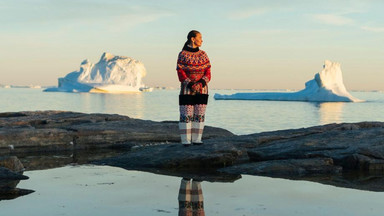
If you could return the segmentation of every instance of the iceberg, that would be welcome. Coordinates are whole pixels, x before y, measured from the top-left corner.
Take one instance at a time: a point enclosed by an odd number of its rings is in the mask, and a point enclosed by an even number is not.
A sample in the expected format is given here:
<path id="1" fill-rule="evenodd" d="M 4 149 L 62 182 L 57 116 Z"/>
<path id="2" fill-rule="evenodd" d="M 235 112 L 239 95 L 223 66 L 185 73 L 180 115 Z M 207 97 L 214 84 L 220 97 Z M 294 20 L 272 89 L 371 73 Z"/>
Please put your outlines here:
<path id="1" fill-rule="evenodd" d="M 237 93 L 230 95 L 215 94 L 213 99 L 220 100 L 265 100 L 288 101 L 300 101 L 323 102 L 361 102 L 361 100 L 352 96 L 346 89 L 343 82 L 342 73 L 339 63 L 326 60 L 323 66 L 323 70 L 319 73 L 315 74 L 314 79 L 307 81 L 304 89 L 296 92 L 267 92 L 245 93 Z"/>
<path id="2" fill-rule="evenodd" d="M 68 74 L 64 77 L 58 79 L 58 87 L 48 88 L 44 90 L 48 92 L 52 91 L 69 92 L 87 92 L 112 93 L 139 92 L 144 86 L 142 79 L 146 74 L 146 70 L 143 63 L 130 57 L 120 56 L 116 56 L 106 52 L 102 54 L 99 62 L 95 64 L 92 63 L 87 59 L 81 63 L 79 71 L 75 71 Z"/>

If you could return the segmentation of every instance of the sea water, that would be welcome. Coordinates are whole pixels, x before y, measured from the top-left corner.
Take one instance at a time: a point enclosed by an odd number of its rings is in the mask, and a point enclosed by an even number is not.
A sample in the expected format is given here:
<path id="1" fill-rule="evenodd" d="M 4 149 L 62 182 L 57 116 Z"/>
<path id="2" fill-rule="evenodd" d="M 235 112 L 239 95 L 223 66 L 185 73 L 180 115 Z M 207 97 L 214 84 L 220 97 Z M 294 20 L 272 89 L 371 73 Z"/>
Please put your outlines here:
<path id="1" fill-rule="evenodd" d="M 119 168 L 104 166 L 73 165 L 54 169 L 29 171 L 24 173 L 31 178 L 21 182 L 17 187 L 35 190 L 35 193 L 12 200 L 0 201 L 0 209 L 1 215 L 90 215 L 178 215 L 178 197 L 180 178 L 135 171 L 130 171 Z M 300 215 L 363 215 L 368 216 L 381 215 L 384 210 L 382 203 L 384 199 L 384 192 L 373 192 L 342 188 L 305 181 L 296 181 L 274 178 L 243 175 L 241 179 L 231 183 L 218 183 L 202 182 L 205 210 L 205 215 L 283 215 L 287 216 Z M 384 94 L 380 92 L 351 92 L 354 96 L 367 101 L 362 103 L 320 103 L 269 101 L 216 101 L 210 97 L 206 115 L 206 124 L 227 129 L 237 134 L 245 134 L 282 129 L 306 127 L 331 123 L 367 121 L 384 121 L 384 116 L 381 111 L 384 104 Z M 152 92 L 133 94 L 108 94 L 44 92 L 39 89 L 0 89 L 0 112 L 47 110 L 60 110 L 90 113 L 115 113 L 137 118 L 159 121 L 168 120 L 178 120 L 178 90 L 156 90 Z M 239 92 L 234 90 L 211 90 L 211 96 L 215 93 L 228 94 Z"/>
<path id="2" fill-rule="evenodd" d="M 213 99 L 214 93 L 231 94 L 238 92 L 253 92 L 249 90 L 211 90 L 206 113 L 206 125 L 224 128 L 236 134 L 246 134 L 276 130 L 297 128 L 334 123 L 368 121 L 384 121 L 384 115 L 382 115 L 382 108 L 384 104 L 384 92 L 352 92 L 352 95 L 366 101 L 361 103 L 332 102 L 326 103 L 279 101 L 252 101 L 236 100 L 226 101 Z M 44 92 L 40 89 L 28 89 L 18 88 L 0 89 L 0 112 L 32 111 L 39 110 L 58 110 L 91 113 L 100 113 L 119 114 L 141 119 L 158 121 L 171 120 L 178 121 L 179 117 L 178 98 L 179 90 L 156 90 L 149 92 L 126 94 L 71 93 L 53 92 Z"/>

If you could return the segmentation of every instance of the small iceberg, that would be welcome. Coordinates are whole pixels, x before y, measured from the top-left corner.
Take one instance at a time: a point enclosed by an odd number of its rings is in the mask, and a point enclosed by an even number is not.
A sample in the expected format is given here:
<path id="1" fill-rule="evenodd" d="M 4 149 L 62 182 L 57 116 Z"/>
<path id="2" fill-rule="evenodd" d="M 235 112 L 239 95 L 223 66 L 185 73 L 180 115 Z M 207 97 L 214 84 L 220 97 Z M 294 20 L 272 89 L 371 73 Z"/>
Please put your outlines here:
<path id="1" fill-rule="evenodd" d="M 268 92 L 246 93 L 239 93 L 228 95 L 215 94 L 213 99 L 220 100 L 265 100 L 288 101 L 300 101 L 323 102 L 361 102 L 363 101 L 352 96 L 346 89 L 343 82 L 342 76 L 342 72 L 340 68 L 340 63 L 333 62 L 326 60 L 323 66 L 323 70 L 315 75 L 314 79 L 310 80 L 305 83 L 305 89 L 295 92 Z"/>
<path id="2" fill-rule="evenodd" d="M 95 64 L 91 63 L 87 59 L 82 62 L 80 66 L 80 70 L 69 73 L 64 77 L 58 79 L 58 87 L 44 89 L 47 92 L 57 91 L 64 92 L 86 92 L 109 93 L 139 92 L 141 88 L 145 87 L 141 80 L 146 74 L 146 70 L 143 64 L 139 61 L 129 57 L 121 56 L 116 56 L 106 52 L 102 54 L 99 62 Z"/>

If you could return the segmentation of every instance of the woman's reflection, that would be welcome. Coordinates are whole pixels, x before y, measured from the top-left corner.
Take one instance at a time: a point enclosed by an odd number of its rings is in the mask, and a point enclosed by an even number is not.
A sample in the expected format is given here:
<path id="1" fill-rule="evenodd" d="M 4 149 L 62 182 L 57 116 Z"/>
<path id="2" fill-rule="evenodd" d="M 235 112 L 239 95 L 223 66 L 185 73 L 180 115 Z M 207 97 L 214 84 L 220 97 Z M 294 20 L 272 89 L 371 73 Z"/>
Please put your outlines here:
<path id="1" fill-rule="evenodd" d="M 178 197 L 179 205 L 179 216 L 205 216 L 203 198 L 201 185 L 201 181 L 195 179 L 183 178 L 181 181 L 181 183 Z"/>

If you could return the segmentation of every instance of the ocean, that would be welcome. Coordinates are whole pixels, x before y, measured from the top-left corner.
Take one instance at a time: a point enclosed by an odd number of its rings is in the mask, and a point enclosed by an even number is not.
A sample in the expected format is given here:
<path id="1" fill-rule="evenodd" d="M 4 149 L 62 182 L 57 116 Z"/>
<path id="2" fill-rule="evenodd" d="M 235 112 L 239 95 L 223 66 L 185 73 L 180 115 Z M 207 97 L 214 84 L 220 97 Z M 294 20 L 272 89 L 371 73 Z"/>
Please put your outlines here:
<path id="1" fill-rule="evenodd" d="M 214 93 L 231 94 L 239 92 L 252 92 L 252 90 L 211 90 L 206 113 L 206 125 L 224 128 L 236 134 L 247 134 L 267 131 L 307 127 L 332 123 L 370 121 L 384 121 L 384 115 L 381 115 L 384 102 L 384 92 L 351 92 L 352 95 L 366 101 L 361 103 L 326 103 L 279 101 L 263 101 L 213 100 Z M 5 89 L 0 89 L 0 112 L 32 111 L 39 110 L 60 110 L 90 113 L 100 113 L 119 114 L 141 119 L 158 121 L 169 120 L 178 120 L 179 116 L 178 101 L 179 90 L 156 90 L 149 92 L 126 94 L 69 93 L 55 92 L 44 92 L 40 89 L 13 88 Z"/>
<path id="2" fill-rule="evenodd" d="M 12 200 L 0 201 L 1 214 L 9 216 L 16 215 L 123 215 L 178 215 L 178 197 L 180 178 L 135 171 L 128 171 L 117 167 L 82 165 L 69 165 L 64 167 L 45 170 L 37 170 L 24 172 L 30 179 L 21 182 L 17 187 L 35 190 L 37 192 Z M 243 175 L 242 178 L 232 183 L 220 183 L 202 182 L 205 215 L 283 215 L 287 216 L 300 215 L 363 215 L 368 216 L 381 215 L 384 210 L 382 203 L 384 199 L 384 192 L 371 192 L 337 187 L 306 181 L 297 181 L 275 178 Z M 359 103 L 323 103 L 272 101 L 216 101 L 212 98 L 215 93 L 228 94 L 239 92 L 249 92 L 253 90 L 211 90 L 206 115 L 206 125 L 224 128 L 236 134 L 246 134 L 277 130 L 307 127 L 332 123 L 370 121 L 384 121 L 382 110 L 384 103 L 384 92 L 351 92 L 352 95 L 366 101 Z M 0 112 L 8 112 L 46 110 L 59 110 L 89 113 L 105 113 L 126 115 L 135 118 L 158 121 L 169 120 L 178 120 L 178 90 L 156 90 L 149 92 L 126 94 L 109 94 L 44 92 L 40 89 L 12 88 L 0 88 Z"/>

